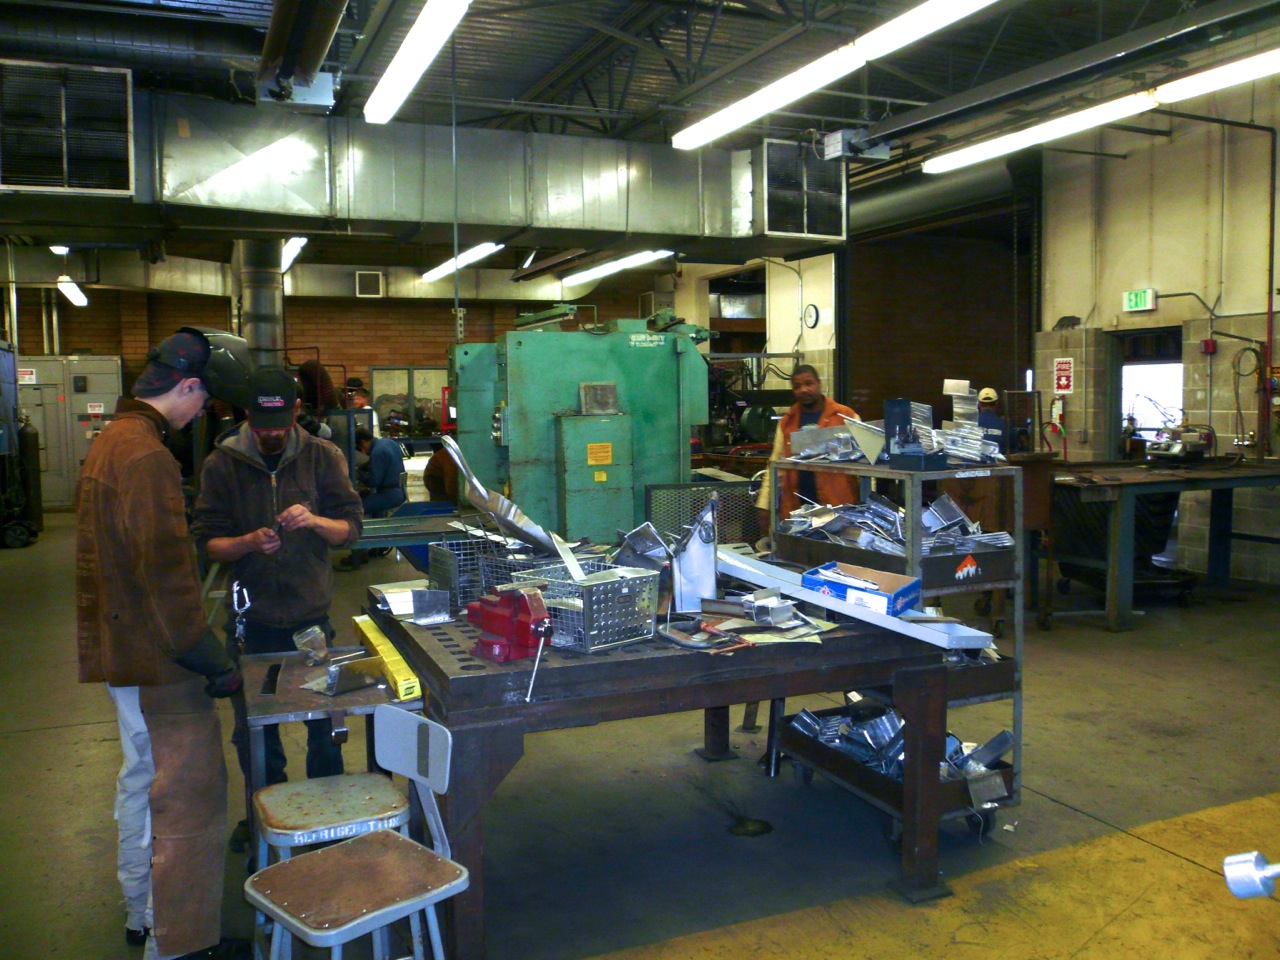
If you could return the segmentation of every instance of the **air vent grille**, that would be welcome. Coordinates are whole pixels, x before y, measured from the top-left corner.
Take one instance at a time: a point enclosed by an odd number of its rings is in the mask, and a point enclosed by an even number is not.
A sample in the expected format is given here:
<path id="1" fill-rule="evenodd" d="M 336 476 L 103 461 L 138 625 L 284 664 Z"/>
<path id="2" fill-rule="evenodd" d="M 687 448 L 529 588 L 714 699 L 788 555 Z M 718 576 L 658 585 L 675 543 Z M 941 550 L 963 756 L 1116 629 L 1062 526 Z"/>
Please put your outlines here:
<path id="1" fill-rule="evenodd" d="M 380 298 L 384 296 L 383 273 L 375 271 L 355 271 L 355 297 L 360 298 Z"/>
<path id="2" fill-rule="evenodd" d="M 0 187 L 9 189 L 130 195 L 133 191 L 131 72 L 118 69 L 46 65 L 0 60 Z"/>
<path id="3" fill-rule="evenodd" d="M 844 163 L 825 160 L 808 146 L 786 141 L 765 141 L 766 207 L 766 234 L 837 239 L 843 239 L 845 232 L 845 182 Z"/>

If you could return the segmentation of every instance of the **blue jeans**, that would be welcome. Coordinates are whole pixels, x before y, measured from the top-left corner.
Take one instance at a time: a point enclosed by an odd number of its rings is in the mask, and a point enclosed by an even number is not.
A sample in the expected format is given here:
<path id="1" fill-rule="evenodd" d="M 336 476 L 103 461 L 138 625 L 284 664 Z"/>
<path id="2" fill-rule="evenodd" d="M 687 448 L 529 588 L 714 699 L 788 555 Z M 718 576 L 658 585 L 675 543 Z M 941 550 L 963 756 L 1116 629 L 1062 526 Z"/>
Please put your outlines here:
<path id="1" fill-rule="evenodd" d="M 328 718 L 305 721 L 307 728 L 306 774 L 309 779 L 345 773 L 341 746 L 332 742 L 332 724 Z M 313 625 L 320 625 L 330 641 L 335 635 L 328 618 L 324 617 L 288 627 L 274 627 L 246 620 L 244 624 L 244 654 L 296 652 L 297 647 L 292 638 L 295 632 Z M 277 725 L 266 725 L 264 730 L 267 785 L 287 781 L 286 758 Z M 248 782 L 250 766 L 248 724 L 238 715 L 232 738 L 243 774 Z M 226 624 L 228 643 L 233 645 L 235 638 L 235 617 L 229 617 Z"/>
<path id="2" fill-rule="evenodd" d="M 391 487 L 368 493 L 362 497 L 363 510 L 366 517 L 381 517 L 389 513 L 408 500 L 405 491 L 398 487 Z"/>

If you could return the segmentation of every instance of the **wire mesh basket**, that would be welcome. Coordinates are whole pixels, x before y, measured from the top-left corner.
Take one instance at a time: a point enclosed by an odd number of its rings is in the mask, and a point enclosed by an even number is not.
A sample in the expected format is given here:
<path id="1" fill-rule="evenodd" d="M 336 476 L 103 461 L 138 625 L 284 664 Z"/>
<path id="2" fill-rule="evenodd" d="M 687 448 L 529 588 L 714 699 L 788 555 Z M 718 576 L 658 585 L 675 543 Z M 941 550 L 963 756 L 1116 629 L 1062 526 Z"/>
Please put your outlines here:
<path id="1" fill-rule="evenodd" d="M 653 634 L 657 604 L 658 572 L 630 567 L 619 567 L 602 560 L 586 560 L 581 563 L 586 579 L 575 582 L 563 562 L 514 573 L 514 582 L 543 581 L 542 593 L 553 622 L 552 645 L 587 653 L 646 638 Z"/>
<path id="2" fill-rule="evenodd" d="M 557 558 L 546 554 L 531 554 L 524 552 L 500 551 L 480 557 L 481 580 L 484 593 L 491 593 L 497 586 L 514 582 L 516 573 L 548 566 L 557 562 Z"/>
<path id="3" fill-rule="evenodd" d="M 461 607 L 481 596 L 484 590 L 481 562 L 483 558 L 495 555 L 500 549 L 499 545 L 484 537 L 459 536 L 455 538 L 429 544 L 428 553 L 428 571 L 430 578 L 438 589 L 449 591 L 451 607 Z"/>

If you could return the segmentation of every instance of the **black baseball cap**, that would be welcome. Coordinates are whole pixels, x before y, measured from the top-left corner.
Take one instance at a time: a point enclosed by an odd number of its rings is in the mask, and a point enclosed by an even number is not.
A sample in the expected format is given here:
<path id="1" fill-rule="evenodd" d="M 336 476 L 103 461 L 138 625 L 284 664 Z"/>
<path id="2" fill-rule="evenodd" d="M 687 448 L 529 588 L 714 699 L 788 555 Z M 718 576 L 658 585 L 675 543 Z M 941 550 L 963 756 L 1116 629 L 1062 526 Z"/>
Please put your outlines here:
<path id="1" fill-rule="evenodd" d="M 132 396 L 140 398 L 154 397 L 167 393 L 184 379 L 197 378 L 202 380 L 210 355 L 210 345 L 202 335 L 182 329 L 165 340 L 147 353 L 147 365 L 132 387 Z"/>
<path id="2" fill-rule="evenodd" d="M 271 366 L 258 369 L 251 375 L 249 383 L 249 402 L 246 411 L 252 429 L 285 429 L 294 425 L 298 386 L 294 377 L 282 367 Z"/>

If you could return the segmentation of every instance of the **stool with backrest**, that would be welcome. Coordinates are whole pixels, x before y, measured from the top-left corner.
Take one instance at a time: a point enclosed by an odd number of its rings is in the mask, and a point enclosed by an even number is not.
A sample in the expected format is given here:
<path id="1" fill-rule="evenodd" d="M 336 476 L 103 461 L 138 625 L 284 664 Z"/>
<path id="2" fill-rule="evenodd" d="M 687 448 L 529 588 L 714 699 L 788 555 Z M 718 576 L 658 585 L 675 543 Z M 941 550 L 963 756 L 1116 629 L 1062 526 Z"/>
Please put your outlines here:
<path id="1" fill-rule="evenodd" d="M 447 727 L 389 704 L 375 709 L 374 731 L 376 760 L 381 767 L 410 780 L 420 799 L 433 846 L 431 850 L 390 829 L 375 830 L 325 848 L 280 861 L 253 874 L 244 885 L 249 904 L 273 920 L 271 960 L 287 955 L 293 935 L 314 947 L 330 948 L 333 960 L 341 959 L 343 945 L 367 933 L 372 934 L 374 960 L 387 959 L 390 924 L 409 918 L 414 960 L 424 960 L 422 919 L 425 915 L 434 960 L 445 960 L 434 904 L 468 888 L 469 871 L 452 860 L 436 797 L 448 792 L 452 739 Z"/>

